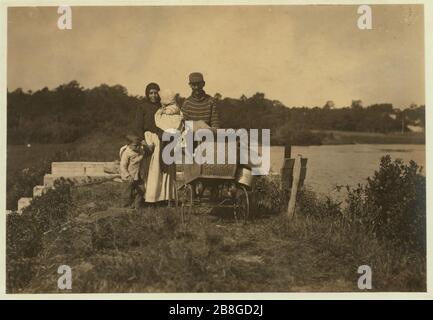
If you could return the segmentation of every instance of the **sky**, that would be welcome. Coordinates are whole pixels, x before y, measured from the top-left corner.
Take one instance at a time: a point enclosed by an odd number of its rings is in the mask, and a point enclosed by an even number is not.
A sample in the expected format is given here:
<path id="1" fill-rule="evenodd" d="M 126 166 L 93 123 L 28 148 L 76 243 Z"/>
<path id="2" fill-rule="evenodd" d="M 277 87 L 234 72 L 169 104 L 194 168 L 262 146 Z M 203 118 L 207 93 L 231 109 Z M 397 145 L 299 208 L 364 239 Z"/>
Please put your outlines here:
<path id="1" fill-rule="evenodd" d="M 75 79 L 86 89 L 103 84 L 125 86 L 131 95 L 143 95 L 147 83 L 156 82 L 164 89 L 169 89 L 184 96 L 189 96 L 188 73 L 198 71 L 204 74 L 207 92 L 212 95 L 217 92 L 224 97 L 238 98 L 243 94 L 250 96 L 257 92 L 264 92 L 267 98 L 281 101 L 287 106 L 322 106 L 329 100 L 334 101 L 336 107 L 349 106 L 352 100 L 362 100 L 364 105 L 376 103 L 393 103 L 395 107 L 405 108 L 414 103 L 420 105 L 425 103 L 424 63 L 424 22 L 422 5 L 371 5 L 373 30 L 359 30 L 357 6 L 346 5 L 332 6 L 291 6 L 175 6 L 72 7 L 72 30 L 59 30 L 57 7 L 16 7 L 8 9 L 7 76 L 8 90 L 22 89 L 35 91 L 46 86 L 51 89 Z"/>

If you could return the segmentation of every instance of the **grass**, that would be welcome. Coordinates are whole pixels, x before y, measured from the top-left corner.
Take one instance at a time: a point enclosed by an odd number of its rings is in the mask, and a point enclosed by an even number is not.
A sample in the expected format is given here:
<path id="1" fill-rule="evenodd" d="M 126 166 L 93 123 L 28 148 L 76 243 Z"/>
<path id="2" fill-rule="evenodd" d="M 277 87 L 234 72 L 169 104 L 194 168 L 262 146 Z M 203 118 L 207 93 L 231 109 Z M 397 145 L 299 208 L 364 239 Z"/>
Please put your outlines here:
<path id="1" fill-rule="evenodd" d="M 25 285 L 13 287 L 8 285 L 8 293 L 25 293 L 64 292 L 57 289 L 57 266 L 64 264 L 71 266 L 73 277 L 72 292 L 102 293 L 115 292 L 318 292 L 336 291 L 340 292 L 357 291 L 357 267 L 368 263 L 373 269 L 373 291 L 425 291 L 425 258 L 415 253 L 402 252 L 363 234 L 335 227 L 333 219 L 314 219 L 297 212 L 297 218 L 288 223 L 283 214 L 260 216 L 254 221 L 245 225 L 236 223 L 230 219 L 223 219 L 208 212 L 192 216 L 187 225 L 182 225 L 178 214 L 169 208 L 147 208 L 139 212 L 123 210 L 103 211 L 108 208 L 120 206 L 117 202 L 118 186 L 114 181 L 101 184 L 74 189 L 72 193 L 73 211 L 65 227 L 58 231 L 46 232 L 40 254 L 30 259 L 31 275 Z M 320 200 L 303 198 L 307 202 Z M 20 271 L 19 275 L 27 273 Z"/>

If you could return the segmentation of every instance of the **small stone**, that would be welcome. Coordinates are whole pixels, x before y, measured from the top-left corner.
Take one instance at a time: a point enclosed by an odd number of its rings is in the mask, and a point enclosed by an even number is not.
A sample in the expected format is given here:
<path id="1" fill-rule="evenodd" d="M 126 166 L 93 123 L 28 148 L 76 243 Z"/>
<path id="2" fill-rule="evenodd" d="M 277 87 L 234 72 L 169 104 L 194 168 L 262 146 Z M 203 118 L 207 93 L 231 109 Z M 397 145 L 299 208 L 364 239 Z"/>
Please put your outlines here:
<path id="1" fill-rule="evenodd" d="M 50 188 L 46 186 L 40 185 L 38 185 L 33 188 L 33 197 L 37 197 L 42 195 L 46 193 Z"/>
<path id="2" fill-rule="evenodd" d="M 255 255 L 238 255 L 234 257 L 237 259 L 237 260 L 249 263 L 259 263 L 259 264 L 263 263 L 263 261 L 262 257 Z"/>
<path id="3" fill-rule="evenodd" d="M 97 204 L 96 203 L 92 201 L 92 202 L 87 203 L 83 205 L 83 208 L 89 209 L 93 209 L 97 207 Z"/>
<path id="4" fill-rule="evenodd" d="M 23 197 L 18 200 L 17 212 L 20 213 L 22 213 L 24 209 L 30 205 L 32 200 L 32 198 L 28 197 Z"/>

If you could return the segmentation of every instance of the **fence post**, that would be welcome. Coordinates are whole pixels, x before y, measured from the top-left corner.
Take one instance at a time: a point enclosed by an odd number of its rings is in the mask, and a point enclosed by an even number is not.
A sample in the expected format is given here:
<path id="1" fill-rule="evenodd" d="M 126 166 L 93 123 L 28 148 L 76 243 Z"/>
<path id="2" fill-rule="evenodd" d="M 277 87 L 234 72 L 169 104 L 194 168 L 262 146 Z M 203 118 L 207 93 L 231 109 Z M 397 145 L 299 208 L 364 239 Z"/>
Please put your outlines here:
<path id="1" fill-rule="evenodd" d="M 295 210 L 296 204 L 296 198 L 300 180 L 301 170 L 301 161 L 302 155 L 298 154 L 295 159 L 295 161 L 293 169 L 293 177 L 290 196 L 289 201 L 287 213 L 288 218 L 291 219 L 294 217 Z"/>

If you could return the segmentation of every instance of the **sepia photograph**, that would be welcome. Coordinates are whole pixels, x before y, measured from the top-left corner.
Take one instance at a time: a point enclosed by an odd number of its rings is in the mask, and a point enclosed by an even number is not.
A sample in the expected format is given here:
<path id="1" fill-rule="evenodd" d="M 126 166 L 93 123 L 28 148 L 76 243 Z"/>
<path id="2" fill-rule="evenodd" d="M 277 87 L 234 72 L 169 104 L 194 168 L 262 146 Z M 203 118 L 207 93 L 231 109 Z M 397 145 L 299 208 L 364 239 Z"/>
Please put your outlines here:
<path id="1" fill-rule="evenodd" d="M 183 5 L 114 5 L 107 1 L 100 5 L 75 5 L 73 0 L 69 6 L 7 5 L 6 128 L 6 294 L 131 293 L 302 293 L 427 292 L 426 159 L 426 114 L 425 9 L 423 4 Z"/>

